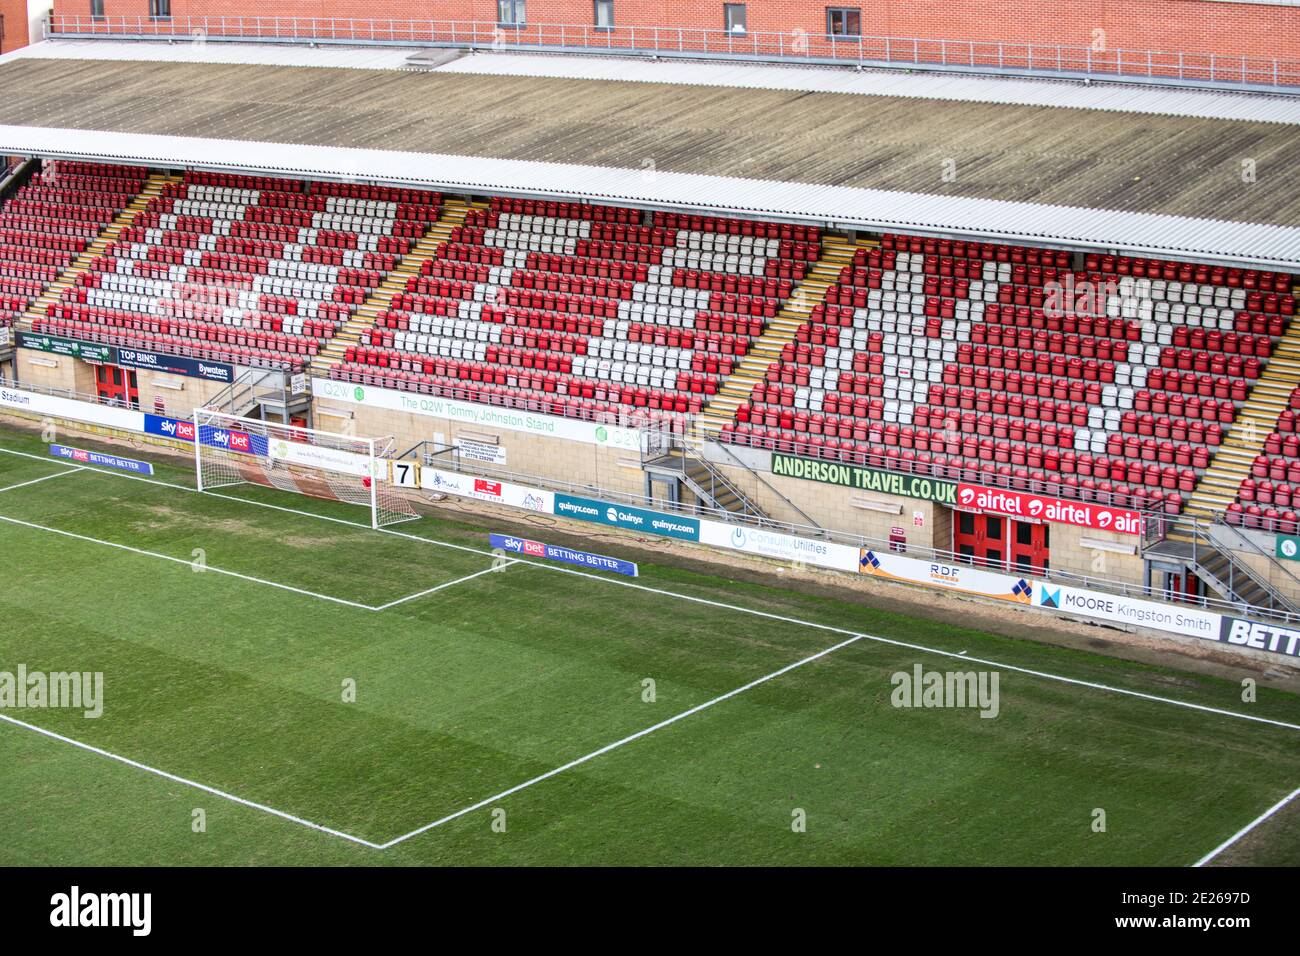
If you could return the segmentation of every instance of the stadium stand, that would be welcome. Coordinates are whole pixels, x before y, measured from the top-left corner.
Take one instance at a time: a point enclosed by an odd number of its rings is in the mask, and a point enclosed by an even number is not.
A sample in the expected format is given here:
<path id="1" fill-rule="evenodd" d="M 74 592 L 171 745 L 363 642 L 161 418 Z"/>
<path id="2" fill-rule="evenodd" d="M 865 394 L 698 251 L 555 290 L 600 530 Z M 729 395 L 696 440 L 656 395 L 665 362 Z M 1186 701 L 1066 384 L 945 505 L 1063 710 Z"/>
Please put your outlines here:
<path id="1" fill-rule="evenodd" d="M 869 465 L 1179 514 L 1296 310 L 1287 274 L 1088 254 L 1077 271 L 1071 254 L 1009 245 L 886 235 L 878 249 L 860 249 L 810 317 L 720 435 L 729 442 Z M 1105 290 L 1079 306 L 1070 289 Z M 1052 300 L 1053 285 L 1069 297 Z"/>
<path id="2" fill-rule="evenodd" d="M 77 162 L 50 162 L 41 173 L 22 185 L 0 208 L 0 325 L 13 325 L 96 239 L 139 192 L 147 174 L 144 169 Z"/>
<path id="3" fill-rule="evenodd" d="M 1226 520 L 1235 525 L 1277 533 L 1294 534 L 1300 531 L 1300 427 L 1300 385 L 1290 393 L 1287 408 L 1279 415 L 1275 429 L 1265 437 L 1261 452 L 1253 459 L 1247 476 L 1241 480 L 1235 500 L 1226 508 Z"/>
<path id="4" fill-rule="evenodd" d="M 434 192 L 344 184 L 304 183 L 264 177 L 188 172 L 181 181 L 169 183 L 61 297 L 33 327 L 39 331 L 258 368 L 302 368 L 346 321 L 437 217 L 442 197 Z"/>
<path id="5" fill-rule="evenodd" d="M 613 423 L 664 421 L 681 431 L 684 415 L 697 414 L 784 303 L 820 253 L 819 229 L 737 219 L 656 213 L 648 223 L 632 208 L 497 198 L 470 213 L 379 317 L 377 323 L 330 373 L 334 378 Z"/>
<path id="6" fill-rule="evenodd" d="M 319 356 L 318 368 L 341 380 L 618 424 L 666 422 L 679 433 L 709 405 L 815 265 L 823 260 L 822 233 L 814 226 L 500 197 L 460 206 L 432 232 L 444 207 L 440 193 L 191 171 L 146 194 L 148 171 L 53 162 L 0 209 L 0 322 L 30 314 L 32 330 L 258 368 L 301 370 Z M 768 338 L 761 377 L 716 432 L 730 443 L 1180 515 L 1261 376 L 1296 310 L 1289 274 L 891 234 L 856 249 L 792 336 Z M 1296 530 L 1300 508 L 1300 389 L 1241 483 L 1227 520 L 1265 530 Z M 35 304 L 80 255 L 91 258 L 39 309 Z M 358 318 L 358 309 L 386 282 L 393 288 Z M 109 228 L 133 202 L 142 204 L 116 234 Z M 395 268 L 424 239 L 404 273 Z M 780 357 L 763 368 L 772 340 Z M 329 345 L 346 325 L 347 344 Z"/>

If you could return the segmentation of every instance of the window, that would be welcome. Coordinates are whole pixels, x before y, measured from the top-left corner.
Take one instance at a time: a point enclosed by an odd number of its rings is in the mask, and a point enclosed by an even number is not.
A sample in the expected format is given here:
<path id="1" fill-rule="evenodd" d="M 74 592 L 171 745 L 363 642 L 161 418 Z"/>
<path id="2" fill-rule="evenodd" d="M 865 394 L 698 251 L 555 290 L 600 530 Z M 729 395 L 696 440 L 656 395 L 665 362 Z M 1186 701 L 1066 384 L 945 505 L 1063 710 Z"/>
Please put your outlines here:
<path id="1" fill-rule="evenodd" d="M 610 30 L 614 29 L 614 0 L 594 0 L 594 24 L 597 29 Z"/>
<path id="2" fill-rule="evenodd" d="M 861 35 L 861 8 L 827 8 L 827 34 L 833 36 L 857 37 Z"/>
<path id="3" fill-rule="evenodd" d="M 104 17 L 104 4 L 103 0 L 90 0 L 90 14 L 92 18 L 100 19 Z"/>
<path id="4" fill-rule="evenodd" d="M 150 17 L 158 19 L 166 19 L 171 17 L 170 0 L 150 0 L 149 6 L 150 12 Z"/>
<path id="5" fill-rule="evenodd" d="M 498 21 L 500 26 L 517 27 L 523 26 L 526 22 L 525 11 L 525 0 L 498 0 Z"/>
<path id="6" fill-rule="evenodd" d="M 724 13 L 725 29 L 730 33 L 744 34 L 747 28 L 746 4 L 729 3 L 724 5 Z"/>

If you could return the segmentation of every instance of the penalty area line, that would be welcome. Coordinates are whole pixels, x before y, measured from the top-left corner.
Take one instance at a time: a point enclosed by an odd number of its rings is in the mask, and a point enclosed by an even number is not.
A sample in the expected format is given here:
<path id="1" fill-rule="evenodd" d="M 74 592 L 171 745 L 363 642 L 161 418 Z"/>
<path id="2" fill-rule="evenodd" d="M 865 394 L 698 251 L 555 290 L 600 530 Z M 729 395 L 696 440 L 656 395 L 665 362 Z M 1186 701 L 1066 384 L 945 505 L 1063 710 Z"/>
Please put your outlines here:
<path id="1" fill-rule="evenodd" d="M 380 845 L 348 833 L 325 826 L 268 806 L 151 766 L 135 760 L 0 713 L 0 721 L 35 733 L 156 776 L 220 798 L 245 807 L 256 810 L 313 830 L 373 849 L 382 849 Z"/>
<path id="2" fill-rule="evenodd" d="M 570 568 L 530 561 L 523 561 L 533 566 L 636 590 L 762 618 L 842 635 L 859 637 L 866 641 L 969 662 L 974 662 L 1051 681 L 1227 717 L 1300 731 L 1300 724 L 1195 703 L 1016 665 L 877 635 L 862 633 L 831 625 L 672 591 Z M 380 532 L 447 548 L 483 554 L 491 554 L 482 550 L 380 527 Z"/>
<path id="3" fill-rule="evenodd" d="M 1300 795 L 1300 788 L 1297 788 L 1217 847 L 1193 864 L 1192 868 L 1199 868 L 1203 867 L 1239 841 L 1260 825 L 1273 816 L 1293 801 Z"/>
<path id="4" fill-rule="evenodd" d="M 784 675 L 791 671 L 827 656 L 862 639 L 864 635 L 855 635 L 849 639 L 831 646 L 675 715 L 526 781 L 463 808 L 382 844 L 379 849 L 386 850 L 401 843 L 570 770 L 682 720 Z"/>
<path id="5" fill-rule="evenodd" d="M 34 479 L 0 488 L 0 493 L 8 492 L 72 474 L 85 470 L 85 468 L 80 466 L 74 466 L 67 470 L 61 471 Z"/>
<path id="6" fill-rule="evenodd" d="M 490 567 L 398 599 L 374 608 L 377 611 L 383 611 L 391 608 L 446 589 L 491 573 L 500 573 L 513 564 L 523 563 L 516 559 L 512 559 L 500 565 L 494 565 Z"/>
<path id="7" fill-rule="evenodd" d="M 1044 679 L 1242 720 L 1300 731 L 1298 724 L 1180 700 L 975 657 L 875 635 L 863 634 L 863 638 L 870 641 L 950 658 L 977 662 Z M 852 635 L 856 633 L 847 629 L 657 588 L 566 567 L 520 559 L 520 563 L 562 573 L 737 612 L 843 635 Z M 206 494 L 250 505 L 357 528 L 370 528 L 363 523 L 216 492 L 201 492 L 189 486 L 94 468 L 83 468 L 87 472 L 138 481 L 197 494 Z M 381 527 L 378 532 L 427 544 L 490 557 L 496 556 L 491 551 Z M 41 456 L 0 447 L 0 452 L 35 460 L 50 461 Z"/>
<path id="8" fill-rule="evenodd" d="M 829 649 L 825 653 L 862 640 L 883 644 L 965 661 L 972 661 L 1056 682 L 1232 718 L 1294 730 L 1300 730 L 1300 725 L 1288 722 L 1180 700 L 1018 666 L 875 635 L 857 633 L 833 626 L 656 588 L 572 569 L 519 559 L 517 563 L 536 566 L 544 569 L 590 579 L 736 612 L 844 635 L 850 635 L 851 639 Z M 273 814 L 352 841 L 378 849 L 386 849 L 489 803 L 554 776 L 657 729 L 660 725 L 656 725 L 595 752 L 515 787 L 395 839 L 386 844 L 373 844 L 361 839 L 299 820 L 272 808 L 262 808 Z M 258 507 L 300 515 L 304 517 L 360 528 L 369 527 L 364 524 L 328 515 L 320 514 L 220 493 L 210 492 L 215 497 L 220 497 Z M 1285 798 L 1223 844 L 1194 864 L 1201 867 L 1296 798 L 1300 789 Z M 381 528 L 380 532 L 432 545 L 492 557 L 493 552 L 404 532 Z M 80 468 L 83 470 L 147 483 L 197 494 L 203 493 L 193 487 L 93 468 Z M 682 719 L 690 713 L 740 692 L 743 687 L 719 699 L 669 719 L 668 723 Z M 0 452 L 31 459 L 48 461 L 43 457 L 0 447 Z M 54 529 L 44 529 L 75 537 L 83 537 Z M 163 555 L 154 555 L 165 559 L 189 563 Z M 261 806 L 230 797 L 236 801 L 252 806 Z M 4 718 L 21 726 L 29 726 L 8 718 Z M 117 547 L 125 547 L 107 542 L 96 542 Z M 122 759 L 105 751 L 105 756 Z M 209 789 L 197 784 L 189 784 L 202 789 Z M 774 674 L 759 681 L 771 679 Z M 796 662 L 795 667 L 804 662 Z M 132 761 L 122 761 L 134 765 Z"/>
<path id="9" fill-rule="evenodd" d="M 104 540 L 7 516 L 0 515 L 0 521 L 14 525 L 78 540 L 195 568 L 197 573 L 214 573 L 253 583 L 371 612 L 380 610 L 374 607 L 345 599 L 319 593 L 205 564 L 196 568 L 193 561 Z"/>

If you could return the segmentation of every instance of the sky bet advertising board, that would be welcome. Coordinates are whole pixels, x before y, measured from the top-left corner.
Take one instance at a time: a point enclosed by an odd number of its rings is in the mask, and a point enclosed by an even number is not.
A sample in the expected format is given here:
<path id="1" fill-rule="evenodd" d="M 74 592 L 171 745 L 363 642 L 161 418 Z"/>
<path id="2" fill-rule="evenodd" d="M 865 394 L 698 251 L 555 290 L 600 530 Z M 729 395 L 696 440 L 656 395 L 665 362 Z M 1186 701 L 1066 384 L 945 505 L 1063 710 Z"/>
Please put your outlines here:
<path id="1" fill-rule="evenodd" d="M 203 446 L 264 457 L 271 455 L 267 436 L 251 434 L 237 430 L 206 425 L 202 428 Z M 194 442 L 195 426 L 192 421 L 148 414 L 144 416 L 144 433 L 189 442 Z"/>
<path id="2" fill-rule="evenodd" d="M 611 557 L 511 536 L 493 533 L 489 535 L 491 548 L 526 557 L 535 557 L 633 577 L 638 576 L 638 569 L 635 563 Z"/>
<path id="3" fill-rule="evenodd" d="M 193 422 L 146 413 L 144 417 L 144 433 L 193 443 L 196 429 Z"/>

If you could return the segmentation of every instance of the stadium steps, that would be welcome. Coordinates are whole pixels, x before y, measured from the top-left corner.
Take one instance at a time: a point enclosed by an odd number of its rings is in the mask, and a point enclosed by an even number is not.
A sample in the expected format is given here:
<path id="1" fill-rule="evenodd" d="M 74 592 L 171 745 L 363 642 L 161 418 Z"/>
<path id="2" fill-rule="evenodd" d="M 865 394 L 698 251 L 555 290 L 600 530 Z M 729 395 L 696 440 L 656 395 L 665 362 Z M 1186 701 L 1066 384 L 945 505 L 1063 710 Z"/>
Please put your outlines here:
<path id="1" fill-rule="evenodd" d="M 682 448 L 673 448 L 664 456 L 654 463 L 654 470 L 661 474 L 670 470 L 685 485 L 687 490 L 704 506 L 726 511 L 735 515 L 761 520 L 770 517 L 736 485 L 721 472 L 705 460 Z"/>
<path id="2" fill-rule="evenodd" d="M 825 299 L 828 289 L 839 281 L 840 273 L 844 266 L 851 264 L 858 249 L 879 246 L 876 240 L 850 240 L 836 235 L 825 235 L 822 240 L 821 256 L 794 290 L 777 317 L 770 321 L 762 336 L 754 342 L 747 354 L 701 413 L 697 426 L 704 437 L 716 434 L 727 424 L 734 420 L 737 408 L 748 400 L 755 385 L 762 381 L 771 363 L 780 361 L 783 347 L 794 340 L 797 332 L 807 321 L 814 308 Z"/>
<path id="3" fill-rule="evenodd" d="M 419 274 L 424 261 L 436 258 L 438 247 L 448 239 L 452 229 L 461 224 L 475 204 L 452 198 L 445 200 L 439 217 L 406 255 L 401 258 L 382 283 L 374 289 L 349 320 L 313 359 L 309 369 L 316 375 L 327 376 L 330 369 L 341 360 L 348 347 L 358 344 L 363 333 L 373 327 L 379 315 L 390 307 L 393 297 L 405 291 L 409 279 Z"/>
<path id="4" fill-rule="evenodd" d="M 59 301 L 64 292 L 73 285 L 81 274 L 88 271 L 97 257 L 103 255 L 108 246 L 118 238 L 122 231 L 132 225 L 139 213 L 143 212 L 151 200 L 159 196 L 166 185 L 181 182 L 181 177 L 163 173 L 155 172 L 150 174 L 141 191 L 115 218 L 49 286 L 15 323 L 18 328 L 30 331 L 34 322 L 47 316 L 48 308 Z"/>
<path id="5" fill-rule="evenodd" d="M 1197 561 L 1192 567 L 1193 572 L 1213 591 L 1230 601 L 1292 614 L 1297 613 L 1297 606 L 1255 573 L 1245 563 L 1234 559 L 1231 552 L 1223 549 L 1202 545 L 1197 554 Z"/>
<path id="6" fill-rule="evenodd" d="M 1300 321 L 1293 320 L 1278 344 L 1207 470 L 1191 497 L 1185 510 L 1186 514 L 1206 520 L 1223 513 L 1236 498 L 1241 482 L 1249 473 L 1255 458 L 1261 453 L 1266 439 L 1274 431 L 1279 416 L 1289 405 L 1290 394 L 1300 380 Z"/>

